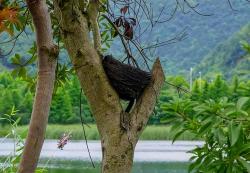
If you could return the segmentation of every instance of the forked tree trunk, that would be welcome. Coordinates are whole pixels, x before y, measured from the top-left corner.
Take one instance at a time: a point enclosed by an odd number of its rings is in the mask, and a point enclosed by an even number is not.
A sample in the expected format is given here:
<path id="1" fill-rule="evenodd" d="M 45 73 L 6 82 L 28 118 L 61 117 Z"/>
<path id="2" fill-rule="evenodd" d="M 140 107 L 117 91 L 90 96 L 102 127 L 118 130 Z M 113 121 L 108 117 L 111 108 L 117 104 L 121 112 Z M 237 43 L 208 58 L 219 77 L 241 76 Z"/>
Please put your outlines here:
<path id="1" fill-rule="evenodd" d="M 27 0 L 27 4 L 30 11 L 32 15 L 34 24 L 36 31 L 36 35 L 38 54 L 38 74 L 36 91 L 35 96 L 31 118 L 28 135 L 26 139 L 25 146 L 18 172 L 21 173 L 32 173 L 35 171 L 41 150 L 44 140 L 46 128 L 54 85 L 56 61 L 55 60 L 58 54 L 58 48 L 53 43 L 52 31 L 51 26 L 51 22 L 47 6 L 45 0 Z"/>
<path id="2" fill-rule="evenodd" d="M 118 96 L 111 86 L 103 69 L 101 60 L 98 54 L 98 50 L 100 43 L 95 42 L 101 39 L 97 39 L 97 35 L 94 36 L 94 44 L 93 44 L 89 35 L 90 30 L 88 24 L 92 24 L 97 21 L 87 21 L 90 20 L 95 20 L 95 8 L 87 12 L 87 14 L 83 14 L 83 10 L 87 7 L 83 6 L 80 0 L 68 1 L 58 0 L 54 0 L 55 13 L 60 23 L 60 27 L 63 40 L 77 74 L 79 80 L 88 100 L 91 110 L 96 121 L 97 127 L 101 137 L 102 151 L 103 155 L 102 162 L 102 173 L 129 173 L 131 170 L 133 162 L 134 149 L 141 133 L 145 127 L 154 107 L 159 92 L 164 82 L 164 74 L 159 60 L 157 59 L 153 66 L 152 73 L 153 79 L 149 86 L 147 87 L 131 113 L 125 113 L 123 110 Z M 127 129 L 124 129 L 122 125 L 124 117 L 126 120 Z M 97 33 L 97 24 L 92 27 L 93 33 Z M 99 1 L 91 0 L 89 5 L 93 5 Z"/>

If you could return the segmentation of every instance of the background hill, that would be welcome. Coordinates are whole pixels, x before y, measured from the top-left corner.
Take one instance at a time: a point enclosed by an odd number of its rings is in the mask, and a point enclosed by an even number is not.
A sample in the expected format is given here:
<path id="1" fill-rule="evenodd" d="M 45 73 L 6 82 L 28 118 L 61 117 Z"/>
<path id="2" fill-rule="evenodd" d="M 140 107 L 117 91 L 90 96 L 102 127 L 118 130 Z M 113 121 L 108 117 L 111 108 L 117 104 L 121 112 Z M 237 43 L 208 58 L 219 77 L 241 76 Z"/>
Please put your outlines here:
<path id="1" fill-rule="evenodd" d="M 180 42 L 163 47 L 158 48 L 152 56 L 153 58 L 159 56 L 163 63 L 166 74 L 180 74 L 185 75 L 189 71 L 190 67 L 197 67 L 197 70 L 204 68 L 201 70 L 209 75 L 208 71 L 211 71 L 210 67 L 201 64 L 208 64 L 215 67 L 212 69 L 223 67 L 222 73 L 227 68 L 231 68 L 232 66 L 225 65 L 221 66 L 212 64 L 218 62 L 213 60 L 209 61 L 208 59 L 212 57 L 222 57 L 220 56 L 215 56 L 218 49 L 223 50 L 223 46 L 227 46 L 227 51 L 225 47 L 225 51 L 233 52 L 236 54 L 224 54 L 224 56 L 234 56 L 237 57 L 241 56 L 240 51 L 234 51 L 234 46 L 239 43 L 229 42 L 218 47 L 218 45 L 229 39 L 233 34 L 237 32 L 245 25 L 249 22 L 250 10 L 250 4 L 243 0 L 232 1 L 234 7 L 237 11 L 231 10 L 226 0 L 221 1 L 215 0 L 203 0 L 199 2 L 198 12 L 199 11 L 204 14 L 213 14 L 210 16 L 201 16 L 192 11 L 186 14 L 181 13 L 180 10 L 174 18 L 169 22 L 157 25 L 153 30 L 147 33 L 141 38 L 143 43 L 149 44 L 157 40 L 162 41 L 170 39 L 185 28 L 188 35 L 186 39 Z M 30 31 L 26 31 L 26 33 L 22 35 L 16 44 L 13 53 L 18 53 L 25 57 L 31 56 L 26 53 L 26 52 L 32 45 L 35 39 L 33 33 Z M 167 1 L 163 0 L 151 0 L 152 7 L 155 11 L 165 5 L 169 7 L 166 14 L 170 13 L 173 9 L 175 0 L 171 0 Z M 121 49 L 121 45 L 119 40 L 115 40 L 113 48 L 109 52 L 118 57 L 120 56 L 123 51 Z M 11 48 L 12 44 L 5 45 L 1 44 L 0 47 L 6 54 Z M 65 62 L 67 56 L 64 52 L 60 58 Z M 10 67 L 7 61 L 0 60 L 5 66 Z M 236 69 L 241 67 L 244 63 L 238 64 Z M 1 36 L 0 39 L 5 40 L 6 36 Z M 147 22 L 143 20 L 143 26 L 147 24 Z M 8 60 L 13 54 L 7 56 Z M 227 72 L 226 75 L 231 75 L 232 73 Z M 228 57 L 230 61 L 234 57 Z M 163 19 L 168 17 L 167 14 Z M 226 63 L 231 64 L 231 61 Z M 203 61 L 204 56 L 206 60 Z"/>
<path id="2" fill-rule="evenodd" d="M 238 32 L 225 41 L 221 43 L 204 58 L 199 65 L 195 68 L 195 72 L 203 72 L 201 73 L 208 77 L 212 77 L 219 73 L 224 75 L 227 78 L 232 76 L 237 75 L 247 78 L 249 78 L 250 76 L 250 56 L 246 54 L 240 43 L 243 40 L 249 42 L 250 42 L 250 24 L 249 24 L 245 26 Z"/>

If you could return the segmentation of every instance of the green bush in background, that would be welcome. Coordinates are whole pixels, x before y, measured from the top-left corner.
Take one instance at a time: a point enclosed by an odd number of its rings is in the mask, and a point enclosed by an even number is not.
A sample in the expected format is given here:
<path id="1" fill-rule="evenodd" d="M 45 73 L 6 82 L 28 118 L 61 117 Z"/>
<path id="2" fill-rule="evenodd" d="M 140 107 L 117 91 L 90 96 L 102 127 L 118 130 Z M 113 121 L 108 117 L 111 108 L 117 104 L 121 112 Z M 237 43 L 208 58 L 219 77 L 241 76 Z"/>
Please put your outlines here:
<path id="1" fill-rule="evenodd" d="M 186 93 L 181 90 L 178 92 L 176 88 L 183 88 L 189 91 L 190 86 L 183 76 L 171 76 L 167 78 L 168 82 L 175 85 L 177 87 L 174 87 L 166 83 L 161 93 L 153 115 L 147 124 L 160 124 L 160 120 L 162 116 L 162 105 L 168 102 L 177 96 L 181 99 L 186 98 L 202 103 L 209 99 L 218 100 L 222 97 L 227 96 L 230 101 L 234 101 L 243 96 L 250 96 L 250 81 L 241 81 L 236 75 L 232 81 L 224 81 L 221 75 L 217 75 L 217 77 L 212 81 L 196 79 L 193 83 L 192 93 Z M 22 125 L 28 124 L 32 109 L 33 99 L 33 94 L 26 82 L 22 79 L 12 77 L 8 72 L 2 72 L 0 75 L 0 116 L 9 111 L 14 105 L 19 111 L 18 116 L 22 117 L 20 123 Z M 80 87 L 76 78 L 71 76 L 61 87 L 58 87 L 53 96 L 49 120 L 49 124 L 69 124 L 80 123 L 79 112 Z M 84 121 L 87 123 L 94 123 L 94 119 L 92 117 L 90 109 L 87 102 L 86 97 L 82 94 L 82 104 Z M 3 121 L 0 124 L 4 125 L 7 122 Z"/>

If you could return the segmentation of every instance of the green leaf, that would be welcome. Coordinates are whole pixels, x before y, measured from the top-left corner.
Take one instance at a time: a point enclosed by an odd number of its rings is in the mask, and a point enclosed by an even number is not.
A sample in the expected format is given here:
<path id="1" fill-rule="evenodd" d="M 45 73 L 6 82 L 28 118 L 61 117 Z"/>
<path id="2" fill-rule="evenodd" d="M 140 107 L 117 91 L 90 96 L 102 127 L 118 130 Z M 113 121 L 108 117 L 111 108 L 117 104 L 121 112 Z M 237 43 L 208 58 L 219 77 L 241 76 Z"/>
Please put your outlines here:
<path id="1" fill-rule="evenodd" d="M 181 135 L 187 130 L 183 129 L 182 130 L 178 132 L 175 134 L 173 139 L 172 142 L 173 143 L 177 140 L 175 139 L 179 139 L 177 138 L 181 136 L 179 135 Z"/>
<path id="2" fill-rule="evenodd" d="M 12 71 L 11 73 L 12 77 L 17 77 L 19 72 L 19 69 L 17 68 L 13 70 Z"/>
<path id="3" fill-rule="evenodd" d="M 222 129 L 220 128 L 219 128 L 215 130 L 215 135 L 217 138 L 217 139 L 219 142 L 221 146 L 225 144 L 227 140 L 227 138 L 224 133 Z"/>
<path id="4" fill-rule="evenodd" d="M 250 171 L 250 163 L 245 160 L 241 159 L 243 158 L 238 158 L 238 161 L 242 163 L 242 165 L 246 168 L 249 173 Z"/>
<path id="5" fill-rule="evenodd" d="M 237 153 L 240 154 L 249 150 L 250 152 L 250 143 L 246 143 L 248 144 L 243 144 L 240 149 L 238 149 Z"/>
<path id="6" fill-rule="evenodd" d="M 194 162 L 190 164 L 188 169 L 188 173 L 190 173 L 198 166 L 200 165 L 195 162 Z"/>
<path id="7" fill-rule="evenodd" d="M 15 56 L 11 58 L 11 63 L 15 65 L 21 65 L 21 56 L 19 54 L 15 54 Z"/>
<path id="8" fill-rule="evenodd" d="M 229 128 L 230 140 L 231 146 L 235 145 L 239 138 L 242 127 L 241 125 L 236 125 L 233 121 L 229 124 Z"/>
<path id="9" fill-rule="evenodd" d="M 204 135 L 207 131 L 211 130 L 212 126 L 213 126 L 213 122 L 211 121 L 207 122 L 206 124 L 202 125 L 202 126 L 199 130 L 199 134 L 197 134 L 201 136 Z"/>
<path id="10" fill-rule="evenodd" d="M 249 115 L 248 112 L 241 110 L 238 112 L 245 116 L 248 116 Z"/>
<path id="11" fill-rule="evenodd" d="M 236 106 L 238 110 L 241 110 L 244 105 L 248 102 L 249 98 L 250 97 L 241 97 L 237 102 Z"/>
<path id="12" fill-rule="evenodd" d="M 242 48 L 245 49 L 249 54 L 250 52 L 250 44 L 249 43 L 245 41 L 241 41 Z"/>
<path id="13" fill-rule="evenodd" d="M 176 124 L 171 127 L 171 131 L 173 132 L 178 131 L 183 128 L 183 124 L 181 122 L 177 122 Z"/>
<path id="14" fill-rule="evenodd" d="M 19 71 L 18 76 L 21 77 L 25 78 L 27 73 L 26 68 L 24 67 L 20 68 Z"/>
<path id="15" fill-rule="evenodd" d="M 233 110 L 226 110 L 228 111 L 224 114 L 227 116 L 229 116 L 236 113 L 235 109 Z"/>

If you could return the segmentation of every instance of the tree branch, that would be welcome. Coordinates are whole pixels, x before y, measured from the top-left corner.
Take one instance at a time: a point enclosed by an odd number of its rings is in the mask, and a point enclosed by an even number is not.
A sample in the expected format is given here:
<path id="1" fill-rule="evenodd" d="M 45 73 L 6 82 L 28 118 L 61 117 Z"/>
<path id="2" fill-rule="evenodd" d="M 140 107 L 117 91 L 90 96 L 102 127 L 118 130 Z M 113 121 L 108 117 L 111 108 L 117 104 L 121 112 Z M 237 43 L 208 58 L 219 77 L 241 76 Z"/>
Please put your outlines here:
<path id="1" fill-rule="evenodd" d="M 54 0 L 55 12 L 57 18 L 61 19 L 60 26 L 64 43 L 67 50 L 72 63 L 75 69 L 81 85 L 85 94 L 87 98 L 92 112 L 97 124 L 98 129 L 102 128 L 106 129 L 109 128 L 109 132 L 119 128 L 120 121 L 120 117 L 115 115 L 120 114 L 122 108 L 117 93 L 113 89 L 110 84 L 103 68 L 101 59 L 92 44 L 89 38 L 88 22 L 86 17 L 82 13 L 79 6 L 77 5 L 79 1 L 72 1 Z M 108 133 L 107 131 L 103 130 L 102 132 Z M 108 128 L 106 124 L 110 124 Z"/>
<path id="2" fill-rule="evenodd" d="M 98 23 L 99 7 L 99 2 L 94 0 L 91 0 L 89 4 L 88 10 L 88 14 L 90 21 L 91 26 L 93 33 L 94 46 L 100 56 L 101 54 L 101 38 L 100 31 Z"/>
<path id="3" fill-rule="evenodd" d="M 160 62 L 159 58 L 157 58 L 153 66 L 152 71 L 152 81 L 150 84 L 145 90 L 141 97 L 137 102 L 133 111 L 131 114 L 131 129 L 135 134 L 139 136 L 140 132 L 143 130 L 147 123 L 149 118 L 153 111 L 158 96 L 163 85 L 165 80 L 165 76 Z"/>
<path id="4" fill-rule="evenodd" d="M 134 57 L 133 57 L 131 52 L 126 43 L 125 38 L 124 40 L 124 35 L 120 32 L 119 28 L 113 23 L 109 17 L 104 14 L 102 14 L 102 18 L 103 16 L 110 24 L 115 30 L 118 34 L 120 38 L 126 52 L 128 57 L 126 58 L 131 58 L 134 63 L 135 64 L 138 69 L 139 67 L 139 66 Z"/>

